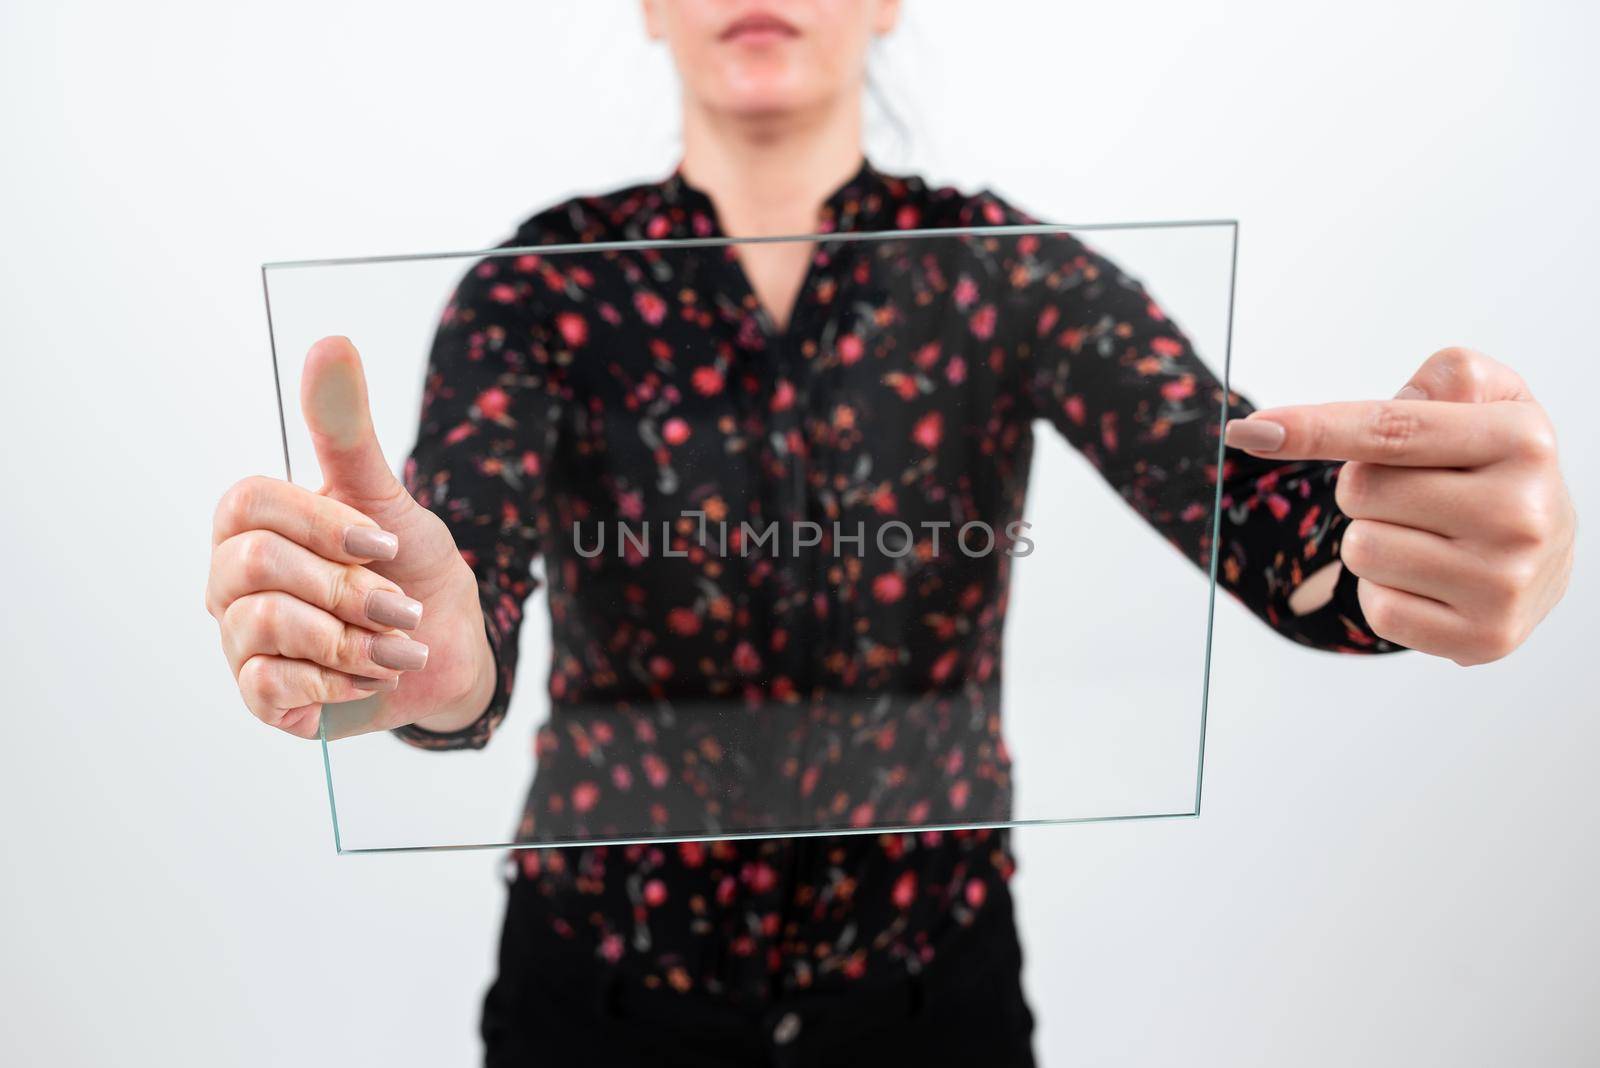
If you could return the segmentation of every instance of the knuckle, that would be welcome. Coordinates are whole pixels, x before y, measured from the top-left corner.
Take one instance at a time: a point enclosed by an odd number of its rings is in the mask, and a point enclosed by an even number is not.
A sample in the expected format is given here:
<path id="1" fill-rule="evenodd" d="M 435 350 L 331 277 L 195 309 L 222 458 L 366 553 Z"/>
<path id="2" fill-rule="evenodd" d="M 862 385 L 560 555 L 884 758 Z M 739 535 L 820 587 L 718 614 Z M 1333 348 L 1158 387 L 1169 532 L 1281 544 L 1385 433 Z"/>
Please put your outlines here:
<path id="1" fill-rule="evenodd" d="M 1396 601 L 1382 589 L 1369 582 L 1364 581 L 1358 584 L 1358 599 L 1367 623 L 1374 632 L 1385 638 L 1393 638 L 1396 633 L 1399 622 Z"/>
<path id="2" fill-rule="evenodd" d="M 219 525 L 240 529 L 250 524 L 255 516 L 262 510 L 263 502 L 275 491 L 276 483 L 270 478 L 260 475 L 250 475 L 236 482 L 225 492 L 219 503 L 216 516 Z"/>
<path id="3" fill-rule="evenodd" d="M 355 602 L 359 594 L 355 580 L 347 567 L 336 566 L 330 568 L 328 572 L 326 595 L 326 606 L 330 611 L 353 610 L 357 607 Z"/>
<path id="4" fill-rule="evenodd" d="M 1557 441 L 1553 426 L 1542 414 L 1531 414 L 1519 420 L 1512 436 L 1513 453 L 1520 459 L 1541 464 L 1553 462 L 1557 456 Z"/>
<path id="5" fill-rule="evenodd" d="M 282 604 L 278 598 L 270 596 L 256 596 L 247 599 L 248 627 L 256 636 L 267 637 L 276 635 L 283 623 Z"/>
<path id="6" fill-rule="evenodd" d="M 1421 421 L 1418 416 L 1390 402 L 1378 404 L 1370 416 L 1365 431 L 1369 444 L 1376 453 L 1386 459 L 1402 456 L 1417 437 L 1421 427 Z"/>
<path id="7" fill-rule="evenodd" d="M 1521 629 L 1508 617 L 1501 617 L 1480 631 L 1474 650 L 1481 664 L 1499 660 L 1513 652 L 1521 643 L 1522 638 Z"/>
<path id="8" fill-rule="evenodd" d="M 1554 526 L 1555 510 L 1548 494 L 1539 487 L 1525 487 L 1519 492 L 1513 493 L 1507 502 L 1503 515 L 1504 529 L 1513 543 L 1520 545 L 1536 545 L 1542 543 Z"/>
<path id="9" fill-rule="evenodd" d="M 265 658 L 257 656 L 249 660 L 241 667 L 238 678 L 239 688 L 247 703 L 253 709 L 273 706 L 281 694 L 281 688 L 275 673 L 271 671 L 271 665 Z"/>
<path id="10" fill-rule="evenodd" d="M 332 538 L 332 524 L 322 509 L 318 507 L 316 498 L 308 498 L 298 516 L 302 544 L 320 552 L 330 547 L 338 548 L 338 539 Z"/>
<path id="11" fill-rule="evenodd" d="M 1372 491 L 1372 470 L 1369 466 L 1356 462 L 1347 462 L 1341 469 L 1337 477 L 1335 487 L 1335 504 L 1347 515 L 1354 516 L 1368 506 Z"/>
<path id="12" fill-rule="evenodd" d="M 329 628 L 327 639 L 328 655 L 325 662 L 330 665 L 357 665 L 367 660 L 367 647 L 370 641 L 356 628 L 337 624 Z"/>
<path id="13" fill-rule="evenodd" d="M 1341 538 L 1340 555 L 1343 562 L 1358 575 L 1371 570 L 1377 559 L 1376 530 L 1369 521 L 1355 520 L 1347 525 Z"/>
<path id="14" fill-rule="evenodd" d="M 238 536 L 237 558 L 240 577 L 253 586 L 259 586 L 273 579 L 277 555 L 272 537 L 266 531 L 252 530 Z"/>
<path id="15" fill-rule="evenodd" d="M 316 666 L 315 700 L 325 703 L 337 701 L 344 695 L 346 688 L 345 676 L 340 672 L 321 665 Z"/>
<path id="16" fill-rule="evenodd" d="M 1537 581 L 1537 564 L 1524 554 L 1517 554 L 1494 568 L 1488 585 L 1491 591 L 1501 603 L 1508 607 L 1517 604 Z"/>
<path id="17" fill-rule="evenodd" d="M 235 526 L 250 512 L 256 491 L 252 476 L 235 483 L 227 489 L 219 500 L 215 513 L 215 519 L 218 527 Z"/>
<path id="18" fill-rule="evenodd" d="M 1483 357 L 1472 350 L 1457 346 L 1451 346 L 1441 350 L 1430 359 L 1431 368 L 1435 374 L 1454 386 L 1465 387 L 1467 392 L 1474 393 L 1487 382 L 1488 368 Z"/>

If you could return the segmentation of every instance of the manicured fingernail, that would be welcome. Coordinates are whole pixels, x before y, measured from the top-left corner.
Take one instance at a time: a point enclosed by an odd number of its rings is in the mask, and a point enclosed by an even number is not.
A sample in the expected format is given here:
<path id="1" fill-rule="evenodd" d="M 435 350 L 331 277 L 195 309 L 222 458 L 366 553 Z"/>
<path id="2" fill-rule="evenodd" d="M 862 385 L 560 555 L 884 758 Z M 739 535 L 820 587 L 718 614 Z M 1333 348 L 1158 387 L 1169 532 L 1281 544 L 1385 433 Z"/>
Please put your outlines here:
<path id="1" fill-rule="evenodd" d="M 383 678 L 373 678 L 358 676 L 352 676 L 352 685 L 357 689 L 378 692 L 385 692 L 397 689 L 399 682 L 399 677 Z"/>
<path id="2" fill-rule="evenodd" d="M 343 541 L 344 550 L 351 555 L 357 557 L 385 561 L 394 559 L 398 552 L 398 539 L 394 534 L 376 528 L 354 525 L 346 528 Z"/>
<path id="3" fill-rule="evenodd" d="M 367 599 L 366 614 L 371 621 L 382 626 L 394 627 L 406 630 L 414 630 L 420 623 L 424 606 L 419 602 L 396 592 L 384 590 L 374 590 Z"/>
<path id="4" fill-rule="evenodd" d="M 1228 446 L 1256 452 L 1272 452 L 1282 447 L 1286 439 L 1286 430 L 1281 424 L 1265 419 L 1247 418 L 1249 419 L 1228 421 L 1225 430 L 1225 441 Z"/>
<path id="5" fill-rule="evenodd" d="M 413 640 L 403 635 L 388 634 L 375 637 L 371 644 L 370 656 L 375 663 L 394 670 L 409 671 L 421 670 L 427 662 L 429 649 L 427 645 Z"/>
<path id="6" fill-rule="evenodd" d="M 1427 392 L 1421 388 L 1413 384 L 1407 384 L 1395 395 L 1395 399 L 1404 400 L 1426 400 L 1428 396 Z"/>

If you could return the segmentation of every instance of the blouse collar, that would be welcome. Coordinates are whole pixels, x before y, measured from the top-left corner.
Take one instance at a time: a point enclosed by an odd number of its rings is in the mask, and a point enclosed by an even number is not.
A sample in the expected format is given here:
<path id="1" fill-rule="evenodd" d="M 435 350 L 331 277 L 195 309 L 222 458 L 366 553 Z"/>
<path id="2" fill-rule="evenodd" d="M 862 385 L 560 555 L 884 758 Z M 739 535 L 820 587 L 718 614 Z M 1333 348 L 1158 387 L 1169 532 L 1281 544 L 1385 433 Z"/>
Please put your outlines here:
<path id="1" fill-rule="evenodd" d="M 888 229 L 893 227 L 896 190 L 904 190 L 904 184 L 881 173 L 864 156 L 858 169 L 827 197 L 820 209 L 815 233 Z M 659 237 L 725 236 L 710 196 L 687 180 L 680 163 L 659 187 L 668 232 L 652 234 Z"/>

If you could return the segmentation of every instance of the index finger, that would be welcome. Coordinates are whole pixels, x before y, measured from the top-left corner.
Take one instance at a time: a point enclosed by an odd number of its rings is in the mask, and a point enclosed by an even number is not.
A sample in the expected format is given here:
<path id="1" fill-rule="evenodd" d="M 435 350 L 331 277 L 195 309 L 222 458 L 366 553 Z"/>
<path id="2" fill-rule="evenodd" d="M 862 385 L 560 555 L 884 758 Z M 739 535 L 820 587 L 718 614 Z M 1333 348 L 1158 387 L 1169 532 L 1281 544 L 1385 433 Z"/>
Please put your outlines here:
<path id="1" fill-rule="evenodd" d="M 1381 400 L 1291 406 L 1257 411 L 1242 421 L 1229 421 L 1226 441 L 1257 455 L 1288 460 L 1313 459 L 1360 461 L 1397 466 L 1477 468 L 1514 454 L 1525 415 L 1519 402 L 1466 403 L 1410 400 Z M 1270 426 L 1282 427 L 1282 443 L 1270 448 L 1277 434 Z"/>
<path id="2" fill-rule="evenodd" d="M 359 510 L 290 482 L 254 475 L 233 485 L 220 501 L 214 516 L 213 547 L 247 530 L 269 530 L 290 539 L 326 559 L 341 563 L 360 563 L 392 560 L 398 553 L 398 541 L 394 534 L 385 531 Z"/>

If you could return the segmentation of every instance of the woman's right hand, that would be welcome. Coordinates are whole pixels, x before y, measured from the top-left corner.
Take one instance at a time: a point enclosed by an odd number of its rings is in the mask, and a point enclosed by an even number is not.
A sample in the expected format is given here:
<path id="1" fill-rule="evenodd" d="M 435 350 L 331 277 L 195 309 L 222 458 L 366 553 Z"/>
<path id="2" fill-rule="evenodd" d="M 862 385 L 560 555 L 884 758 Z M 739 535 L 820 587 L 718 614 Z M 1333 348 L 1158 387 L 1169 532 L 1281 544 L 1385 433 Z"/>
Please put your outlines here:
<path id="1" fill-rule="evenodd" d="M 385 462 L 374 432 L 359 355 L 347 339 L 336 337 L 318 341 L 307 354 L 300 400 L 325 481 L 319 492 L 263 476 L 246 478 L 223 495 L 215 514 L 206 608 L 219 623 L 222 646 L 247 707 L 262 721 L 299 737 L 317 737 L 323 705 L 373 698 L 363 709 L 362 729 L 387 729 L 411 723 L 435 731 L 452 731 L 470 724 L 485 710 L 493 693 L 495 667 L 484 624 L 476 580 L 443 520 L 413 500 Z"/>

